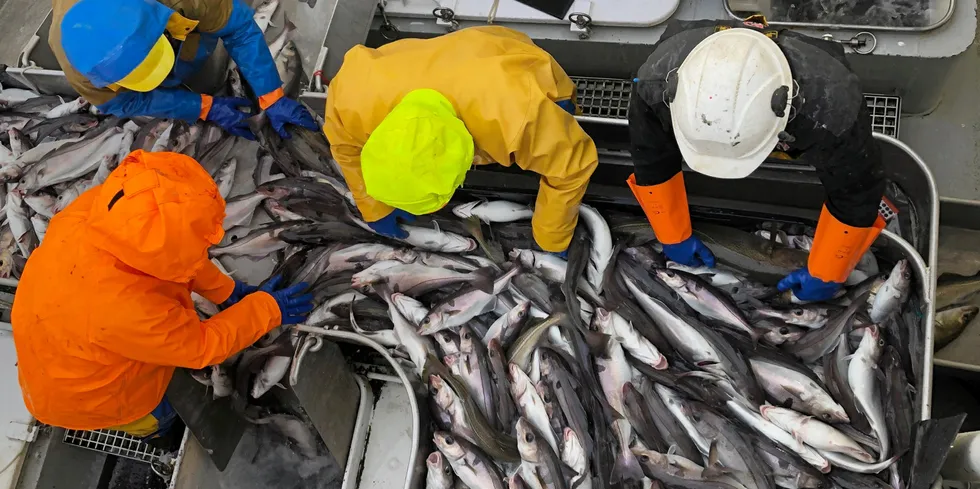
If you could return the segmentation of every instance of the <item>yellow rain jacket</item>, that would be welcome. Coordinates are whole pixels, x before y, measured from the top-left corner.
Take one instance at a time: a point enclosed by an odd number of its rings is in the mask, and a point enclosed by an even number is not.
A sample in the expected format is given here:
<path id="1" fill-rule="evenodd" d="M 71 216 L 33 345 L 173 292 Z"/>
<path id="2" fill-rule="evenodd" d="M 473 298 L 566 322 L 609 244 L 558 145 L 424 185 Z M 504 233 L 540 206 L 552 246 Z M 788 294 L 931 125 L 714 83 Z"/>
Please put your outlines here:
<path id="1" fill-rule="evenodd" d="M 392 208 L 366 195 L 360 164 L 361 149 L 371 133 L 406 93 L 426 87 L 438 91 L 451 101 L 473 138 L 476 146 L 475 165 L 498 163 L 505 166 L 515 165 L 542 175 L 532 223 L 535 241 L 543 250 L 556 252 L 566 250 L 578 220 L 578 207 L 597 164 L 597 152 L 593 142 L 571 115 L 554 103 L 575 98 L 575 85 L 553 58 L 522 33 L 499 26 L 469 28 L 431 39 L 405 39 L 374 49 L 358 46 L 349 51 L 340 70 L 329 86 L 324 131 L 363 216 L 367 221 L 376 221 L 390 214 Z"/>

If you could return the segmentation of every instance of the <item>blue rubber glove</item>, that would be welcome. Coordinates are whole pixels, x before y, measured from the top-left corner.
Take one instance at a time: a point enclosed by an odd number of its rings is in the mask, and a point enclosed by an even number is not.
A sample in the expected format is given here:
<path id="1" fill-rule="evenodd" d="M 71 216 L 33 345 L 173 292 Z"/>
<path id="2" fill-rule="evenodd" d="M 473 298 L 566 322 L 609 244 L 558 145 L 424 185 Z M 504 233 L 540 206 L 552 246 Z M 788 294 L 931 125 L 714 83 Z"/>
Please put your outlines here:
<path id="1" fill-rule="evenodd" d="M 553 255 L 563 259 L 566 260 L 568 259 L 568 251 L 566 248 L 566 250 L 559 252 L 547 252 Z"/>
<path id="2" fill-rule="evenodd" d="M 835 296 L 842 286 L 840 283 L 832 282 L 826 282 L 818 278 L 812 276 L 806 267 L 804 267 L 790 273 L 777 284 L 777 289 L 780 291 L 792 290 L 795 297 L 801 301 L 810 302 L 818 302 L 828 300 Z"/>
<path id="3" fill-rule="evenodd" d="M 290 287 L 280 288 L 278 287 L 283 277 L 280 275 L 275 275 L 259 288 L 259 291 L 269 293 L 277 303 L 279 307 L 281 315 L 281 325 L 298 324 L 304 322 L 309 314 L 314 308 L 312 301 L 314 296 L 310 293 L 303 293 L 309 286 L 305 282 L 294 285 Z"/>
<path id="4" fill-rule="evenodd" d="M 408 232 L 400 228 L 398 220 L 405 222 L 411 222 L 415 220 L 416 216 L 400 209 L 394 209 L 393 212 L 377 221 L 367 223 L 369 227 L 377 233 L 390 238 L 399 239 L 403 239 L 408 237 Z"/>
<path id="5" fill-rule="evenodd" d="M 228 307 L 235 304 L 247 295 L 258 290 L 258 287 L 252 286 L 246 283 L 235 280 L 234 282 L 235 286 L 229 298 L 220 305 L 223 307 Z"/>
<path id="6" fill-rule="evenodd" d="M 270 124 L 277 132 L 282 139 L 289 139 L 290 135 L 285 129 L 286 124 L 293 124 L 314 131 L 320 130 L 312 116 L 306 108 L 299 103 L 286 97 L 282 97 L 265 110 L 267 116 Z"/>
<path id="7" fill-rule="evenodd" d="M 247 99 L 231 97 L 213 97 L 211 107 L 205 119 L 219 125 L 227 132 L 235 136 L 242 137 L 251 140 L 255 140 L 255 138 L 245 121 L 249 116 L 239 108 L 252 106 Z"/>
<path id="8" fill-rule="evenodd" d="M 705 266 L 714 268 L 715 264 L 715 257 L 709 248 L 697 237 L 693 235 L 682 242 L 675 244 L 663 244 L 663 252 L 669 260 L 673 261 L 686 266 L 693 267 Z"/>

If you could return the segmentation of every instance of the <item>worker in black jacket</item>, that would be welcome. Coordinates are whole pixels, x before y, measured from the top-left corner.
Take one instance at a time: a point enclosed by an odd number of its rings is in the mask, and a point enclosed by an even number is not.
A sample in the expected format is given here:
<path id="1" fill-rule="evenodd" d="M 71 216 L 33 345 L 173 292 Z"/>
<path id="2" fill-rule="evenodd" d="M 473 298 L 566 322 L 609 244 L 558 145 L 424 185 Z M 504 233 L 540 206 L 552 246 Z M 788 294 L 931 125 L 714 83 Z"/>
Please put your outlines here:
<path id="1" fill-rule="evenodd" d="M 714 265 L 714 255 L 692 232 L 682 171 L 682 160 L 694 171 L 716 178 L 744 178 L 754 171 L 773 151 L 777 157 L 799 158 L 814 167 L 827 192 L 807 266 L 791 273 L 778 284 L 780 290 L 792 289 L 799 300 L 818 301 L 832 297 L 885 225 L 877 213 L 884 186 L 880 152 L 872 136 L 871 125 L 859 81 L 847 65 L 841 45 L 788 31 L 770 31 L 764 23 L 672 22 L 635 78 L 629 109 L 631 152 L 636 171 L 627 181 L 648 218 L 669 259 L 689 266 Z"/>

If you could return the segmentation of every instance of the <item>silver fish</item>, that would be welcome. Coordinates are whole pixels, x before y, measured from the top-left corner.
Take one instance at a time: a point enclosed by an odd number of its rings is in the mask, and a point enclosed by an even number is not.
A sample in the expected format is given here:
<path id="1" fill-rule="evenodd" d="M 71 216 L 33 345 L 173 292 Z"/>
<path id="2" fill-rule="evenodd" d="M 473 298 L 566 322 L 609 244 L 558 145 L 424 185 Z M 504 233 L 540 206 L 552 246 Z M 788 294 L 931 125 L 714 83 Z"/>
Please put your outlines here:
<path id="1" fill-rule="evenodd" d="M 843 407 L 815 380 L 813 375 L 809 375 L 804 371 L 805 367 L 793 368 L 789 365 L 760 356 L 756 356 L 749 359 L 750 366 L 761 386 L 774 401 L 780 403 L 790 403 L 793 409 L 815 416 L 822 420 L 829 422 L 848 422 L 849 418 Z"/>
<path id="2" fill-rule="evenodd" d="M 170 135 L 174 127 L 174 123 L 172 121 L 166 128 L 163 132 L 161 132 L 157 139 L 150 148 L 150 152 L 160 152 L 169 150 L 170 142 Z"/>
<path id="3" fill-rule="evenodd" d="M 255 380 L 252 387 L 251 394 L 252 398 L 258 398 L 262 396 L 281 381 L 288 371 L 291 363 L 291 357 L 285 356 L 270 356 L 265 363 Z M 294 346 L 296 346 L 297 340 L 292 340 Z"/>
<path id="4" fill-rule="evenodd" d="M 729 295 L 735 302 L 740 304 L 746 302 L 751 298 L 759 299 L 772 293 L 776 289 L 752 281 L 733 272 L 716 267 L 712 268 L 704 266 L 698 267 L 689 267 L 673 262 L 666 262 L 668 268 L 680 270 L 703 278 L 710 284 Z"/>
<path id="5" fill-rule="evenodd" d="M 284 91 L 292 97 L 298 88 L 298 84 L 301 72 L 301 62 L 295 42 L 291 40 L 287 40 L 277 56 L 274 58 L 276 67 L 282 81 Z"/>
<path id="6" fill-rule="evenodd" d="M 827 473 L 831 468 L 830 462 L 819 453 L 803 444 L 791 435 L 774 424 L 768 421 L 758 414 L 749 410 L 737 402 L 727 401 L 727 407 L 734 416 L 764 436 L 785 447 L 798 455 L 805 461 L 822 472 Z"/>
<path id="7" fill-rule="evenodd" d="M 81 112 L 88 109 L 89 103 L 83 98 L 80 97 L 76 99 L 62 104 L 55 107 L 42 115 L 46 119 L 54 119 Z"/>
<path id="8" fill-rule="evenodd" d="M 400 313 L 413 324 L 418 325 L 428 314 L 429 309 L 417 300 L 409 296 L 400 293 L 392 295 L 392 300 Z M 440 340 L 445 336 L 437 334 L 435 336 L 440 346 L 444 343 Z M 459 353 L 458 340 L 455 349 L 449 353 Z"/>
<path id="9" fill-rule="evenodd" d="M 852 390 L 859 408 L 867 417 L 870 425 L 881 445 L 879 460 L 884 460 L 890 453 L 890 445 L 884 413 L 881 402 L 877 365 L 882 351 L 879 331 L 876 324 L 864 329 L 864 335 L 857 350 L 851 360 L 847 372 L 848 383 Z"/>
<path id="10" fill-rule="evenodd" d="M 271 23 L 272 17 L 279 5 L 279 0 L 265 0 L 256 8 L 253 17 L 253 19 L 263 33 L 265 32 Z"/>
<path id="11" fill-rule="evenodd" d="M 589 230 L 592 241 L 590 252 L 589 264 L 586 268 L 586 275 L 594 290 L 601 293 L 603 289 L 603 281 L 606 269 L 613 257 L 613 246 L 611 232 L 607 223 L 600 213 L 594 208 L 585 204 L 579 204 L 579 215 L 586 226 Z"/>
<path id="12" fill-rule="evenodd" d="M 458 205 L 453 208 L 453 213 L 457 216 L 464 219 L 474 215 L 485 223 L 498 222 L 510 222 L 518 220 L 529 219 L 533 216 L 533 210 L 526 205 L 507 201 L 499 200 L 497 201 L 475 201 L 464 204 Z"/>
<path id="13" fill-rule="evenodd" d="M 291 40 L 296 29 L 296 25 L 292 22 L 286 19 L 284 27 L 278 36 L 269 45 L 269 49 L 272 56 L 274 59 L 278 56 L 285 46 L 287 41 Z"/>
<path id="14" fill-rule="evenodd" d="M 459 480 L 471 489 L 505 489 L 503 476 L 497 468 L 495 463 L 479 448 L 446 432 L 436 432 L 433 437 L 437 449 L 445 455 Z"/>
<path id="15" fill-rule="evenodd" d="M 669 286 L 690 306 L 696 311 L 705 317 L 718 320 L 730 327 L 750 336 L 754 342 L 759 340 L 760 333 L 753 328 L 741 311 L 731 300 L 698 276 L 677 270 L 667 269 L 657 269 L 653 271 L 659 279 Z"/>
<path id="16" fill-rule="evenodd" d="M 550 281 L 558 283 L 562 283 L 565 278 L 567 266 L 567 261 L 553 254 L 535 250 L 515 248 L 509 252 L 510 259 L 518 261 L 527 268 L 535 270 L 544 278 Z"/>
<path id="17" fill-rule="evenodd" d="M 524 300 L 519 302 L 496 320 L 492 324 L 483 338 L 483 342 L 488 345 L 494 338 L 499 341 L 501 348 L 507 349 L 520 333 L 527 319 L 530 306 L 530 301 Z"/>
<path id="18" fill-rule="evenodd" d="M 557 454 L 557 450 L 547 442 L 547 435 L 543 433 L 523 417 L 518 419 L 516 426 L 518 449 L 526 468 L 530 470 L 547 489 L 564 489 L 568 488 L 562 468 L 562 463 Z"/>
<path id="19" fill-rule="evenodd" d="M 15 128 L 8 129 L 8 134 L 10 142 L 10 153 L 13 158 L 18 158 L 25 152 L 33 148 L 33 144 L 30 139 Z"/>
<path id="20" fill-rule="evenodd" d="M 892 314 L 898 311 L 908 298 L 911 285 L 911 269 L 907 260 L 903 259 L 896 263 L 886 281 L 875 294 L 869 312 L 872 322 L 879 324 Z"/>
<path id="21" fill-rule="evenodd" d="M 337 250 L 330 254 L 330 264 L 327 269 L 327 273 L 335 273 L 343 271 L 365 268 L 372 263 L 386 261 L 395 261 L 403 263 L 413 263 L 419 255 L 415 250 L 402 248 L 395 248 L 387 245 L 375 243 L 358 243 Z"/>
<path id="22" fill-rule="evenodd" d="M 493 277 L 484 271 L 460 272 L 444 268 L 433 268 L 417 262 L 405 263 L 398 261 L 380 261 L 353 275 L 352 286 L 359 289 L 378 283 L 388 283 L 394 290 L 408 295 L 415 296 L 458 283 L 470 283 L 487 292 L 492 290 Z"/>
<path id="23" fill-rule="evenodd" d="M 495 401 L 487 348 L 468 326 L 462 326 L 460 330 L 460 357 L 462 378 L 470 390 L 470 394 L 491 425 L 497 425 L 497 410 L 495 406 Z"/>
<path id="24" fill-rule="evenodd" d="M 23 257 L 28 258 L 33 250 L 37 247 L 39 243 L 38 239 L 33 230 L 27 210 L 22 197 L 22 193 L 18 188 L 8 191 L 5 207 L 7 222 Z"/>
<path id="25" fill-rule="evenodd" d="M 210 252 L 212 256 L 230 255 L 235 256 L 249 256 L 259 258 L 263 258 L 278 250 L 285 248 L 288 244 L 278 238 L 283 231 L 289 229 L 290 223 L 280 224 L 276 223 L 261 227 L 232 243 L 225 246 L 212 248 Z"/>
<path id="26" fill-rule="evenodd" d="M 213 388 L 213 398 L 216 399 L 229 396 L 233 391 L 233 383 L 228 368 L 221 364 L 217 364 L 212 367 L 210 380 Z"/>
<path id="27" fill-rule="evenodd" d="M 260 193 L 253 193 L 236 197 L 231 199 L 226 202 L 225 213 L 225 218 L 223 222 L 223 227 L 226 231 L 237 226 L 247 226 L 251 221 L 256 208 L 268 197 Z"/>
<path id="28" fill-rule="evenodd" d="M 606 352 L 602 355 L 596 356 L 595 364 L 601 386 L 607 400 L 614 413 L 613 430 L 619 444 L 611 477 L 611 482 L 617 482 L 621 480 L 642 480 L 642 471 L 638 464 L 629 447 L 632 436 L 632 428 L 625 416 L 626 410 L 623 395 L 624 386 L 630 381 L 632 372 L 621 346 L 617 341 L 608 341 Z"/>
<path id="29" fill-rule="evenodd" d="M 575 471 L 579 475 L 570 481 L 570 486 L 580 489 L 592 489 L 592 478 L 589 472 L 589 455 L 586 453 L 581 441 L 575 431 L 570 428 L 565 428 L 563 434 L 563 440 L 561 458 L 563 462 Z"/>
<path id="30" fill-rule="evenodd" d="M 453 470 L 441 452 L 437 451 L 430 453 L 426 460 L 427 472 L 425 484 L 425 489 L 453 489 L 455 480 Z"/>
<path id="31" fill-rule="evenodd" d="M 780 319 L 789 324 L 797 325 L 811 329 L 818 329 L 823 327 L 829 320 L 829 309 L 820 305 L 810 304 L 795 305 L 791 308 L 782 308 L 778 309 L 766 306 L 754 306 L 752 310 L 756 314 L 762 316 Z"/>
<path id="32" fill-rule="evenodd" d="M 237 160 L 234 158 L 230 158 L 219 167 L 214 177 L 215 182 L 217 185 L 219 193 L 223 198 L 227 198 L 231 191 L 234 184 L 235 176 L 235 172 L 237 168 Z"/>
<path id="33" fill-rule="evenodd" d="M 34 232 L 37 237 L 39 243 L 43 241 L 48 225 L 48 219 L 38 214 L 34 214 L 30 219 Z"/>
<path id="34" fill-rule="evenodd" d="M 408 353 L 410 358 L 415 365 L 418 372 L 421 378 L 425 370 L 426 363 L 428 356 L 436 354 L 436 349 L 430 338 L 421 335 L 414 325 L 402 316 L 395 304 L 398 297 L 398 293 L 394 293 L 389 295 L 382 294 L 389 306 L 389 315 L 394 326 L 395 333 L 400 343 Z"/>
<path id="35" fill-rule="evenodd" d="M 509 366 L 509 374 L 511 393 L 524 419 L 531 423 L 551 448 L 557 453 L 558 449 L 557 441 L 549 420 L 543 401 L 537 392 L 531 380 L 525 372 L 512 362 Z"/>
<path id="36" fill-rule="evenodd" d="M 797 438 L 808 445 L 819 450 L 842 453 L 859 460 L 868 463 L 874 462 L 874 457 L 863 448 L 855 441 L 834 428 L 820 421 L 792 410 L 764 404 L 760 409 L 761 416 L 786 431 L 791 433 Z"/>
<path id="37" fill-rule="evenodd" d="M 468 238 L 452 233 L 444 232 L 439 230 L 415 226 L 405 225 L 401 228 L 408 233 L 408 237 L 402 240 L 406 243 L 418 249 L 437 252 L 456 253 L 468 252 L 476 249 L 476 242 L 472 239 Z"/>
<path id="38" fill-rule="evenodd" d="M 617 340 L 633 357 L 657 370 L 662 370 L 668 368 L 668 361 L 652 343 L 636 331 L 630 323 L 616 313 L 598 307 L 595 312 L 595 323 L 601 333 L 611 336 Z"/>
<path id="39" fill-rule="evenodd" d="M 478 315 L 493 309 L 496 299 L 496 295 L 500 294 L 507 286 L 512 278 L 520 273 L 520 267 L 514 267 L 495 279 L 492 292 L 488 293 L 476 287 L 470 286 L 451 296 L 433 307 L 429 314 L 420 325 L 419 330 L 421 334 L 429 335 L 441 330 L 462 325 Z"/>
<path id="40" fill-rule="evenodd" d="M 277 222 L 296 221 L 308 221 L 309 219 L 295 212 L 291 211 L 279 202 L 269 199 L 268 199 L 263 202 L 263 208 L 270 217 Z"/>
<path id="41" fill-rule="evenodd" d="M 31 209 L 38 214 L 39 214 L 50 219 L 57 211 L 58 201 L 57 197 L 43 193 L 28 195 L 23 197 L 23 202 Z"/>
<path id="42" fill-rule="evenodd" d="M 21 178 L 19 187 L 27 192 L 79 178 L 98 168 L 103 158 L 114 158 L 119 151 L 123 130 L 118 127 L 113 127 L 94 137 L 63 146 L 47 155 L 38 163 L 30 167 Z"/>
<path id="43" fill-rule="evenodd" d="M 66 208 L 76 199 L 82 194 L 97 185 L 93 179 L 78 179 L 70 185 L 62 192 L 58 196 L 56 200 L 55 211 L 60 212 Z"/>
<path id="44" fill-rule="evenodd" d="M 472 443 L 476 443 L 477 439 L 466 417 L 465 410 L 463 402 L 441 375 L 429 375 L 429 385 L 434 399 L 437 405 L 448 414 L 450 420 L 452 433 L 461 437 Z M 454 359 L 448 363 L 453 364 Z"/>

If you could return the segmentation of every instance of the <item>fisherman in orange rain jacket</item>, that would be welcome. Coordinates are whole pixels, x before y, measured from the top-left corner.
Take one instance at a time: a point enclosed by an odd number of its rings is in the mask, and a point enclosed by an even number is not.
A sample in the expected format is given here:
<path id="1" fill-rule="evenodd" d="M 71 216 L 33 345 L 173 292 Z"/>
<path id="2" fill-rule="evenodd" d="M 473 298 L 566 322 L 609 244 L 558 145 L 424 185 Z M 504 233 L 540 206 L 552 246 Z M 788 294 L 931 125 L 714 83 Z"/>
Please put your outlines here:
<path id="1" fill-rule="evenodd" d="M 43 244 L 32 253 L 21 276 L 12 311 L 13 334 L 18 358 L 19 379 L 27 409 L 41 422 L 71 429 L 116 429 L 147 438 L 166 430 L 176 416 L 163 396 L 176 366 L 197 369 L 223 361 L 281 323 L 300 323 L 312 308 L 310 295 L 297 295 L 300 285 L 276 291 L 267 285 L 260 290 L 225 276 L 208 258 L 208 248 L 222 240 L 225 204 L 209 174 L 192 158 L 176 153 L 148 153 L 138 150 L 127 156 L 102 184 L 86 192 L 52 219 Z M 227 308 L 207 321 L 199 320 L 190 296 L 192 291 Z"/>

